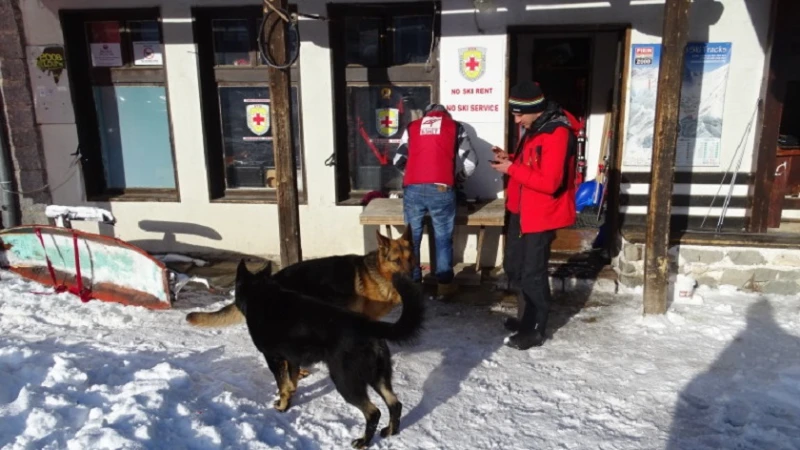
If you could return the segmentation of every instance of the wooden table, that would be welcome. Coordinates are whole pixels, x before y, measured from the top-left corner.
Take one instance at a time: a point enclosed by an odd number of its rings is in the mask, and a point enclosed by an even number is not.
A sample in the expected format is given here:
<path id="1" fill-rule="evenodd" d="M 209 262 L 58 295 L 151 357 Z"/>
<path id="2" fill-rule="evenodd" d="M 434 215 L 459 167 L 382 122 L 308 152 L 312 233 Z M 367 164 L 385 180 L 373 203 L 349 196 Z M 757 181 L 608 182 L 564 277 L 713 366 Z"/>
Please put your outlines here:
<path id="1" fill-rule="evenodd" d="M 479 227 L 475 268 L 476 273 L 480 274 L 480 267 L 481 253 L 484 241 L 486 227 L 500 227 L 504 226 L 505 210 L 505 199 L 495 199 L 485 203 L 478 203 L 468 206 L 461 206 L 457 208 L 455 224 L 460 225 Z M 372 225 L 385 226 L 387 235 L 391 237 L 391 226 L 405 226 L 403 211 L 403 199 L 379 198 L 371 201 L 360 214 L 360 224 L 365 225 Z M 432 270 L 435 266 L 435 249 L 433 243 L 433 239 L 429 239 L 429 247 Z M 429 236 L 433 236 L 432 230 L 429 223 Z"/>

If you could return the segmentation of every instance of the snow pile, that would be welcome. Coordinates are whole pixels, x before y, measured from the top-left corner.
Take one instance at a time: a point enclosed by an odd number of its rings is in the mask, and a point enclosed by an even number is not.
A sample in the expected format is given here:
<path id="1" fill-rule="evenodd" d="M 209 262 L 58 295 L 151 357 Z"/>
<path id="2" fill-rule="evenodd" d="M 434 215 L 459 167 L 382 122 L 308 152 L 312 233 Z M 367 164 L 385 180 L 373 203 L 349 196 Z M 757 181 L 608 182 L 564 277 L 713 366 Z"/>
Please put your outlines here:
<path id="1" fill-rule="evenodd" d="M 540 349 L 521 352 L 503 347 L 502 316 L 480 307 L 431 302 L 427 329 L 420 343 L 410 347 L 394 347 L 395 389 L 404 406 L 400 435 L 385 439 L 376 437 L 371 448 L 396 449 L 717 449 L 800 449 L 800 306 L 794 298 L 769 297 L 700 288 L 700 303 L 676 303 L 664 317 L 641 317 L 641 296 L 596 293 L 589 298 L 561 297 L 550 322 L 556 334 Z M 170 449 L 267 448 L 288 449 L 344 448 L 363 430 L 363 416 L 336 393 L 324 367 L 318 366 L 300 384 L 293 407 L 285 414 L 271 408 L 276 392 L 275 382 L 242 326 L 216 330 L 190 328 L 184 321 L 185 312 L 198 306 L 214 310 L 227 300 L 188 290 L 173 310 L 157 312 L 94 301 L 84 304 L 69 294 L 45 296 L 30 294 L 43 288 L 2 272 L 0 278 L 0 449 Z M 383 413 L 381 427 L 389 415 L 376 395 L 372 397 Z"/>

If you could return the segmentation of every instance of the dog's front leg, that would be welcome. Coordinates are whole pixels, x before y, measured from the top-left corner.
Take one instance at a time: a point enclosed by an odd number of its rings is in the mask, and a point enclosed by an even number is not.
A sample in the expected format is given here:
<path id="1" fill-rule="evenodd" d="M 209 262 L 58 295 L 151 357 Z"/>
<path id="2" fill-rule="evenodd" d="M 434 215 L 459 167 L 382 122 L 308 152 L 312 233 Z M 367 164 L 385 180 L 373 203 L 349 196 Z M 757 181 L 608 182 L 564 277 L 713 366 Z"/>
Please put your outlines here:
<path id="1" fill-rule="evenodd" d="M 302 370 L 298 365 L 288 361 L 286 363 L 286 375 L 288 378 L 288 392 L 286 392 L 286 396 L 287 406 L 291 403 L 291 399 L 296 391 Z M 283 398 L 285 392 L 281 391 L 281 397 Z"/>
<path id="2" fill-rule="evenodd" d="M 289 409 L 291 396 L 295 388 L 289 373 L 289 362 L 283 359 L 276 357 L 272 357 L 265 355 L 267 362 L 269 368 L 273 374 L 278 388 L 279 399 L 272 404 L 279 411 L 284 412 Z"/>

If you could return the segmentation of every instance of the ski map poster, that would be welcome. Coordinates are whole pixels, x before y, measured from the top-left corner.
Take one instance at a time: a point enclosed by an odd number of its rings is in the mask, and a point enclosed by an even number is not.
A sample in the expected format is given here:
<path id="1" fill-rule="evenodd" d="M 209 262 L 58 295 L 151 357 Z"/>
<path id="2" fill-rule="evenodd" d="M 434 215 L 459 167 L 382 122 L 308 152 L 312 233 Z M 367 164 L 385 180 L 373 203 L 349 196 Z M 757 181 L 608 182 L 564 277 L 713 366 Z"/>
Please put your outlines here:
<path id="1" fill-rule="evenodd" d="M 678 136 L 676 152 L 676 166 L 689 167 L 716 167 L 720 165 L 721 141 L 725 94 L 730 63 L 731 43 L 688 43 L 685 52 L 678 129 Z M 632 49 L 632 65 L 630 81 L 628 130 L 626 136 L 623 164 L 627 166 L 651 166 L 657 86 L 661 44 L 633 44 Z"/>
<path id="2" fill-rule="evenodd" d="M 720 163 L 720 156 L 724 102 L 730 64 L 731 43 L 688 43 L 685 54 L 680 105 L 676 161 L 677 166 L 698 166 L 718 167 Z"/>
<path id="3" fill-rule="evenodd" d="M 629 95 L 629 112 L 623 162 L 628 166 L 650 166 L 652 151 L 657 87 L 661 48 L 660 44 L 634 44 L 631 51 L 632 63 L 631 67 Z"/>

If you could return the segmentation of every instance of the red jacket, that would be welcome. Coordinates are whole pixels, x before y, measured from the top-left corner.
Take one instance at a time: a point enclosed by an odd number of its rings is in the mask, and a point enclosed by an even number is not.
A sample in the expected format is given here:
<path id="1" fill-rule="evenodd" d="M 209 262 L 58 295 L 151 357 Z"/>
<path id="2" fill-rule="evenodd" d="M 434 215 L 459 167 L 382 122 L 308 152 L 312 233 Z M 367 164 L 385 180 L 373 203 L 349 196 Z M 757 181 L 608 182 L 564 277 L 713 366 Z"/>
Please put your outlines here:
<path id="1" fill-rule="evenodd" d="M 569 112 L 559 110 L 555 112 L 546 111 L 540 119 L 531 126 L 533 130 L 528 132 L 520 146 L 520 150 L 512 156 L 512 164 L 508 170 L 509 179 L 506 190 L 506 206 L 509 211 L 520 215 L 522 233 L 534 233 L 568 227 L 574 224 L 576 217 L 575 194 L 575 155 L 571 150 L 574 146 L 574 131 L 578 125 L 577 121 Z"/>
<path id="2" fill-rule="evenodd" d="M 410 123 L 407 128 L 408 144 L 408 160 L 405 170 L 403 185 L 441 183 L 453 187 L 455 180 L 455 165 L 457 149 L 458 125 L 448 113 L 434 111 Z"/>

